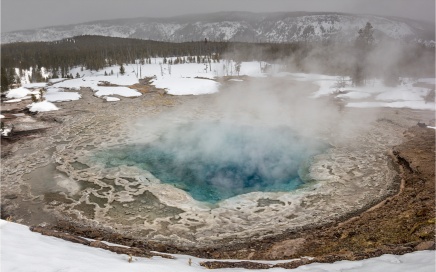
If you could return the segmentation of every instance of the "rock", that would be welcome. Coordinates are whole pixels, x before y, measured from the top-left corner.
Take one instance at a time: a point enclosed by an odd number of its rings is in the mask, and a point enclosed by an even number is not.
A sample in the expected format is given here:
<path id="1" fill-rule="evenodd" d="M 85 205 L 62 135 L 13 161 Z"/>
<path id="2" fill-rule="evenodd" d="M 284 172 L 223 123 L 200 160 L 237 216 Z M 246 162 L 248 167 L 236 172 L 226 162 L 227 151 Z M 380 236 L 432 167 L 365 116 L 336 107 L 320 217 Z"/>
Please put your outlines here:
<path id="1" fill-rule="evenodd" d="M 415 247 L 415 250 L 419 251 L 422 250 L 435 250 L 435 242 L 433 241 L 424 241 L 426 242 L 422 242 Z"/>
<path id="2" fill-rule="evenodd" d="M 298 249 L 303 246 L 306 239 L 302 238 L 296 238 L 298 239 L 287 240 L 277 243 L 273 246 L 269 252 L 268 257 L 269 258 L 273 259 L 277 259 L 284 258 L 292 256 L 297 253 Z"/>
<path id="3" fill-rule="evenodd" d="M 419 127 L 427 127 L 427 126 L 424 122 L 420 123 L 422 122 L 418 122 L 417 125 Z"/>

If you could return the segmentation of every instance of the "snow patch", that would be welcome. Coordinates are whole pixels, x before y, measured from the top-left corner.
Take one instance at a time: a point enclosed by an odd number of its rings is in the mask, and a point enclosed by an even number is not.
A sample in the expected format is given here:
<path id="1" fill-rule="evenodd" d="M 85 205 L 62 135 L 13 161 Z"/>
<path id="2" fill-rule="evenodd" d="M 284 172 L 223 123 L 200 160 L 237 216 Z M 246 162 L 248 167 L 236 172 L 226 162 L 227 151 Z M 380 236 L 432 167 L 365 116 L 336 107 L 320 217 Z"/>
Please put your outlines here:
<path id="1" fill-rule="evenodd" d="M 153 85 L 158 88 L 166 89 L 168 94 L 177 95 L 195 95 L 210 94 L 218 92 L 219 83 L 212 80 L 205 79 L 191 78 L 174 78 L 164 77 L 166 78 L 161 78 L 153 81 Z"/>
<path id="2" fill-rule="evenodd" d="M 6 98 L 15 98 L 13 99 L 24 98 L 26 96 L 30 94 L 30 90 L 26 88 L 22 87 L 18 88 L 9 90 L 7 94 L 6 93 Z"/>
<path id="3" fill-rule="evenodd" d="M 43 101 L 41 102 L 36 102 L 31 104 L 27 106 L 31 112 L 39 112 L 54 111 L 60 109 L 57 107 L 52 103 L 48 101 Z"/>
<path id="4" fill-rule="evenodd" d="M 50 102 L 55 102 L 70 101 L 77 100 L 81 98 L 80 94 L 76 92 L 64 92 L 64 90 L 60 88 L 50 88 L 46 90 L 48 91 L 44 94 L 45 99 Z"/>
<path id="5" fill-rule="evenodd" d="M 112 102 L 120 101 L 120 99 L 116 97 L 112 97 L 108 96 L 104 98 L 107 100 L 105 101 Z"/>
<path id="6" fill-rule="evenodd" d="M 10 128 L 3 128 L 5 129 L 0 129 L 0 132 L 2 136 L 9 136 L 10 132 L 11 134 L 12 129 Z"/>
<path id="7" fill-rule="evenodd" d="M 92 88 L 96 91 L 95 94 L 96 96 L 101 97 L 99 96 L 117 95 L 125 97 L 137 97 L 142 95 L 141 93 L 135 90 L 125 87 L 109 87 L 97 86 Z"/>

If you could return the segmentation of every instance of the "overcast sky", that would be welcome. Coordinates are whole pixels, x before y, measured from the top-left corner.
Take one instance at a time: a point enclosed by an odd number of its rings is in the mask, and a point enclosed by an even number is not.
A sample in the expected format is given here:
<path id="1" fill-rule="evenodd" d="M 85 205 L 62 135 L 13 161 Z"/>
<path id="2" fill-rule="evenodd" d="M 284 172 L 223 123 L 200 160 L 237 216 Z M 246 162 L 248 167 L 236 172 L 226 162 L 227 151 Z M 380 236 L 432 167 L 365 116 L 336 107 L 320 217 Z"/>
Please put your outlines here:
<path id="1" fill-rule="evenodd" d="M 139 17 L 165 17 L 196 13 L 206 13 L 222 11 L 240 11 L 263 12 L 288 11 L 329 11 L 396 16 L 435 22 L 435 0 L 1 0 L 1 31 L 4 32 L 58 25 L 78 23 L 106 19 L 128 18 Z"/>

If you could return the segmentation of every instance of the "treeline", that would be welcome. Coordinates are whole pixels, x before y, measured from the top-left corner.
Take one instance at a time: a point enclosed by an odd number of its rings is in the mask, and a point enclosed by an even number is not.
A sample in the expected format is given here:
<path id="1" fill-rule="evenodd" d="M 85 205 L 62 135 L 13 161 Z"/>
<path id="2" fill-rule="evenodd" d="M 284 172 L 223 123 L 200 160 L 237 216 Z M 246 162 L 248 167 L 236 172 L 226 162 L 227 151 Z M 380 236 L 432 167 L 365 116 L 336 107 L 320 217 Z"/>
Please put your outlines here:
<path id="1" fill-rule="evenodd" d="M 193 42 L 175 43 L 133 39 L 96 36 L 80 36 L 53 42 L 37 42 L 5 44 L 1 46 L 1 65 L 5 68 L 11 68 L 28 69 L 32 67 L 45 68 L 51 71 L 60 69 L 66 71 L 75 66 L 81 66 L 87 69 L 98 70 L 110 65 L 132 63 L 139 59 L 144 60 L 155 57 L 207 56 L 217 59 L 226 53 L 236 50 L 240 52 L 238 56 L 241 60 L 250 60 L 255 57 L 261 60 L 270 60 L 279 57 L 284 54 L 288 55 L 297 48 L 298 44 L 257 44 L 245 43 L 213 42 L 205 40 L 200 42 Z M 259 55 L 259 50 L 264 53 Z"/>
<path id="2" fill-rule="evenodd" d="M 8 83 L 15 82 L 13 68 L 18 68 L 19 72 L 17 77 L 21 76 L 21 70 L 28 70 L 32 67 L 32 80 L 40 80 L 42 66 L 54 77 L 71 77 L 70 69 L 74 67 L 81 67 L 85 69 L 98 70 L 111 65 L 119 65 L 133 63 L 139 60 L 142 64 L 151 62 L 151 58 L 156 57 L 170 58 L 187 57 L 170 64 L 204 61 L 205 57 L 209 61 L 217 61 L 221 59 L 232 59 L 236 61 L 258 61 L 277 62 L 283 65 L 288 71 L 313 72 L 334 75 L 352 76 L 356 83 L 361 83 L 372 77 L 386 77 L 393 85 L 400 75 L 404 77 L 434 76 L 435 50 L 416 43 L 407 43 L 391 40 L 377 41 L 372 38 L 373 27 L 369 24 L 358 33 L 357 41 L 343 42 L 330 41 L 317 43 L 304 42 L 288 43 L 254 43 L 201 41 L 180 43 L 162 42 L 134 39 L 97 36 L 80 36 L 53 42 L 37 42 L 2 44 L 1 50 L 2 84 L 5 78 L 9 79 Z M 363 40 L 366 45 L 362 47 Z"/>

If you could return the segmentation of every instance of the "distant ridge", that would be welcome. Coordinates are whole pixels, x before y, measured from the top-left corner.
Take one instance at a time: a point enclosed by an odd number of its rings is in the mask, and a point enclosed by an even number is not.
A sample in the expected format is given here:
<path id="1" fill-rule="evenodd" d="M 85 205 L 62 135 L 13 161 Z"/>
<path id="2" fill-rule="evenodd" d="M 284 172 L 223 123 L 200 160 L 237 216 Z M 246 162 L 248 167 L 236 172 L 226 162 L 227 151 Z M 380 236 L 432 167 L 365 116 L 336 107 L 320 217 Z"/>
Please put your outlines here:
<path id="1" fill-rule="evenodd" d="M 353 40 L 357 35 L 357 31 L 369 22 L 374 26 L 376 37 L 385 37 L 398 40 L 414 41 L 434 46 L 435 36 L 435 27 L 433 23 L 419 21 L 403 18 L 328 12 L 286 12 L 264 13 L 236 12 L 219 12 L 207 14 L 197 14 L 165 18 L 141 18 L 106 20 L 70 25 L 47 27 L 38 29 L 1 33 L 1 43 L 40 41 L 52 41 L 82 35 L 98 35 L 115 37 L 145 39 L 150 40 L 176 42 L 197 41 L 206 39 L 217 41 L 267 42 L 323 41 L 332 39 L 347 41 Z"/>

